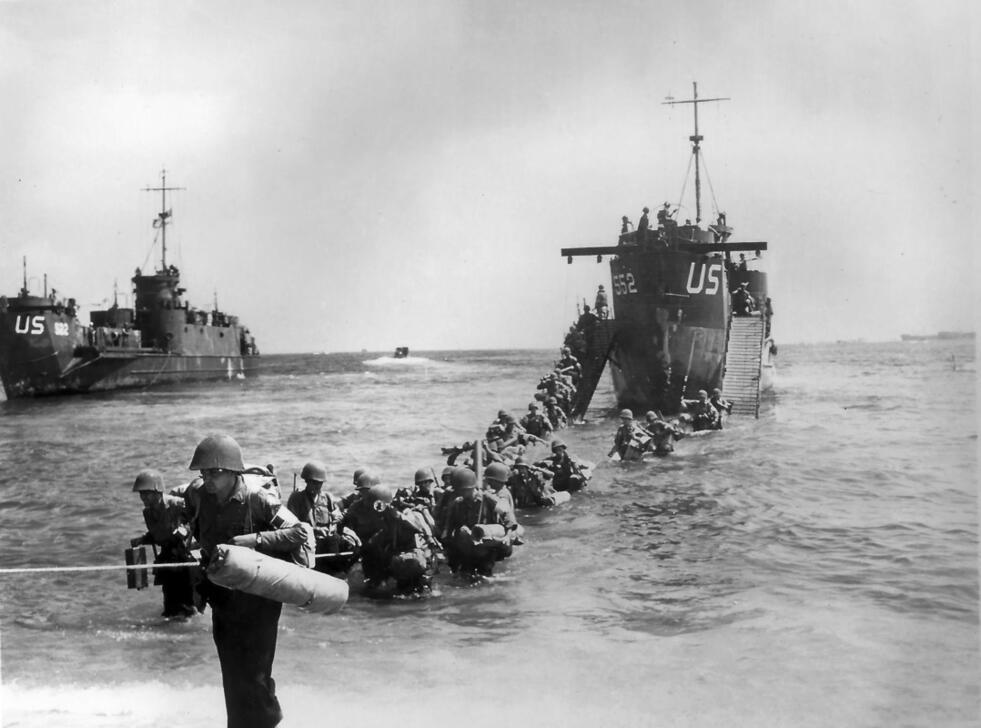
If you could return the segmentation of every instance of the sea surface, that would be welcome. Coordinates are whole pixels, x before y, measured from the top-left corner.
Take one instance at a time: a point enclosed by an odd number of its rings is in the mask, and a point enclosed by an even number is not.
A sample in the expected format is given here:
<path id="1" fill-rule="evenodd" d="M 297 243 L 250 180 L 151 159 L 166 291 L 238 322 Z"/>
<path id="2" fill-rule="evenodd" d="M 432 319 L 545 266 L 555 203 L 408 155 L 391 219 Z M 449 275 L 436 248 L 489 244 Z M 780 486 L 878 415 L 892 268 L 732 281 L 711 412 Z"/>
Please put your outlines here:
<path id="1" fill-rule="evenodd" d="M 288 726 L 727 726 L 979 726 L 978 426 L 974 343 L 969 341 L 781 345 L 777 383 L 758 420 L 732 417 L 725 431 L 681 441 L 670 459 L 627 465 L 606 458 L 616 426 L 610 383 L 600 385 L 586 424 L 560 433 L 574 454 L 597 465 L 590 487 L 557 509 L 520 514 L 528 542 L 484 584 L 469 587 L 441 573 L 434 597 L 378 602 L 355 596 L 337 616 L 316 616 L 284 607 L 274 673 Z M 260 377 L 231 383 L 0 403 L 0 568 L 121 564 L 129 539 L 143 532 L 140 501 L 130 488 L 138 470 L 156 466 L 173 487 L 191 478 L 187 465 L 197 442 L 210 432 L 229 432 L 242 444 L 247 462 L 277 465 L 286 496 L 301 465 L 312 457 L 328 462 L 330 491 L 347 492 L 354 468 L 371 465 L 391 485 L 408 484 L 420 465 L 442 466 L 439 448 L 479 437 L 501 407 L 521 415 L 558 351 L 418 352 L 406 363 L 377 354 L 266 355 Z M 223 700 L 209 614 L 181 624 L 162 620 L 160 588 L 127 591 L 123 571 L 0 574 L 0 707 L 3 726 L 199 727 L 224 725 Z"/>

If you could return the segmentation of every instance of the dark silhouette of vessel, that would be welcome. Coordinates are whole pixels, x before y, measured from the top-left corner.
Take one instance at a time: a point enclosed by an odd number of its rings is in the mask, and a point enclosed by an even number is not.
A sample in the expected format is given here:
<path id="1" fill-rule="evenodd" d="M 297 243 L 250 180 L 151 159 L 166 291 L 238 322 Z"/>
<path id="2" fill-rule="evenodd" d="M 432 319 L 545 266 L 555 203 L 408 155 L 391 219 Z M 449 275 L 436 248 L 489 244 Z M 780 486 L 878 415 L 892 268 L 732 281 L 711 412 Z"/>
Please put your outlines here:
<path id="1" fill-rule="evenodd" d="M 25 258 L 23 287 L 15 298 L 0 297 L 0 375 L 7 398 L 89 392 L 174 383 L 239 378 L 255 373 L 259 352 L 251 333 L 235 317 L 219 310 L 216 301 L 212 311 L 193 308 L 183 298 L 179 269 L 166 261 L 166 229 L 173 215 L 166 205 L 166 193 L 179 188 L 167 187 L 165 170 L 160 187 L 146 187 L 147 191 L 161 191 L 162 206 L 153 226 L 161 232 L 161 268 L 145 276 L 138 267 L 132 279 L 134 308 L 119 307 L 117 298 L 109 309 L 91 311 L 89 324 L 80 323 L 75 298 L 59 298 L 54 289 L 39 296 L 29 293 Z"/>
<path id="2" fill-rule="evenodd" d="M 693 104 L 695 133 L 690 137 L 694 165 L 696 218 L 679 225 L 669 202 L 662 206 L 653 225 L 646 224 L 648 208 L 634 231 L 626 217 L 616 245 L 561 249 L 570 264 L 575 256 L 611 257 L 612 313 L 598 296 L 596 313 L 585 309 L 565 339 L 580 359 L 583 369 L 572 415 L 583 418 L 607 362 L 610 368 L 618 406 L 641 410 L 658 409 L 663 415 L 680 411 L 684 398 L 694 398 L 699 390 L 723 389 L 725 398 L 734 403 L 733 411 L 758 416 L 760 393 L 772 385 L 776 350 L 770 330 L 771 309 L 766 272 L 761 269 L 761 255 L 768 247 L 767 242 L 735 242 L 724 212 L 718 212 L 714 223 L 702 226 L 700 144 L 703 139 L 698 130 L 698 104 L 727 99 L 699 99 L 695 83 L 693 98 L 666 104 Z"/>

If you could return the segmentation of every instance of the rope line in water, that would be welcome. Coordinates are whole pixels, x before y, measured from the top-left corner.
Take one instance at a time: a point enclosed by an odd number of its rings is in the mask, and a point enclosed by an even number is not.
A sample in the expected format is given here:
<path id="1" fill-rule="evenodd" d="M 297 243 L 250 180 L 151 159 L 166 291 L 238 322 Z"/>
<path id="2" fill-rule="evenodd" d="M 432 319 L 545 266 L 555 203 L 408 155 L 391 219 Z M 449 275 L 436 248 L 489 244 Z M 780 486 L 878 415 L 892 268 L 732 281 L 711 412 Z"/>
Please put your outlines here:
<path id="1" fill-rule="evenodd" d="M 183 562 L 160 564 L 151 564 L 153 563 L 129 565 L 124 564 L 95 566 L 35 567 L 0 568 L 0 575 L 24 573 L 86 572 L 93 571 L 162 569 L 191 567 L 201 565 L 197 560 L 189 562 Z M 315 556 L 316 559 L 352 556 L 354 552 L 340 552 L 336 553 L 320 554 Z"/>

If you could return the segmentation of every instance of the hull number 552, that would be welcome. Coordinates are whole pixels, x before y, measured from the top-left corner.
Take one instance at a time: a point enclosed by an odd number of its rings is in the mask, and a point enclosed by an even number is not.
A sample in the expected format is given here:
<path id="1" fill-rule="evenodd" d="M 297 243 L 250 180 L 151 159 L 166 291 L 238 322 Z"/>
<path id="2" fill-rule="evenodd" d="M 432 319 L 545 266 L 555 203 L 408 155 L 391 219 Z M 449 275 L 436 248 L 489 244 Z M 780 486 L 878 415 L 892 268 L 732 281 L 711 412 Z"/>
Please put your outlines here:
<path id="1" fill-rule="evenodd" d="M 629 272 L 612 276 L 612 280 L 615 294 L 620 295 L 632 294 L 638 292 L 636 286 L 634 277 L 632 273 Z"/>

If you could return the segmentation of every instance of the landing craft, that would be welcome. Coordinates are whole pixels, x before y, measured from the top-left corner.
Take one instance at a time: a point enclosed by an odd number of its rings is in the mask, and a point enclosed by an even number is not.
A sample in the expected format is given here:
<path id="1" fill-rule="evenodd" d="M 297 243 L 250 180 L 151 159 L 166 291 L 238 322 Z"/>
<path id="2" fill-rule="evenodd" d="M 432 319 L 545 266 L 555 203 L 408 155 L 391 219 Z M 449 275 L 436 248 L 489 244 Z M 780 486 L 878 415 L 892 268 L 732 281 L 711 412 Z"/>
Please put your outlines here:
<path id="1" fill-rule="evenodd" d="M 715 223 L 702 227 L 700 145 L 703 139 L 698 130 L 698 104 L 728 99 L 698 99 L 696 83 L 691 100 L 669 100 L 664 103 L 694 105 L 694 134 L 690 136 L 695 173 L 695 220 L 679 224 L 668 202 L 657 213 L 656 226 L 631 231 L 626 217 L 617 245 L 561 249 L 570 264 L 574 257 L 611 255 L 612 309 L 603 306 L 596 314 L 585 310 L 565 340 L 582 363 L 583 372 L 572 415 L 582 419 L 605 367 L 608 362 L 619 407 L 659 410 L 666 414 L 679 412 L 684 398 L 694 398 L 698 390 L 723 389 L 726 398 L 734 403 L 733 412 L 758 416 L 760 392 L 772 387 L 776 350 L 770 330 L 771 307 L 766 274 L 760 267 L 767 242 L 731 242 L 733 229 L 727 225 L 726 214 L 717 210 Z"/>
<path id="2" fill-rule="evenodd" d="M 162 192 L 162 208 L 152 226 L 160 231 L 162 252 L 159 270 L 145 276 L 138 267 L 132 279 L 135 308 L 120 307 L 117 301 L 108 309 L 91 312 L 88 326 L 78 320 L 78 306 L 74 298 L 59 298 L 54 289 L 35 296 L 29 292 L 25 258 L 23 287 L 15 298 L 0 297 L 0 375 L 7 398 L 14 398 L 152 386 L 169 383 L 239 378 L 255 373 L 259 351 L 249 330 L 240 324 L 239 318 L 218 310 L 217 301 L 211 311 L 193 308 L 184 300 L 178 267 L 166 263 L 166 229 L 173 215 L 166 205 L 166 192 L 181 188 L 167 187 L 164 171 L 161 186 L 145 190 Z"/>

